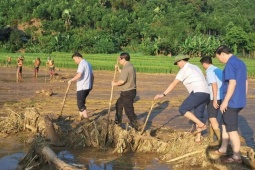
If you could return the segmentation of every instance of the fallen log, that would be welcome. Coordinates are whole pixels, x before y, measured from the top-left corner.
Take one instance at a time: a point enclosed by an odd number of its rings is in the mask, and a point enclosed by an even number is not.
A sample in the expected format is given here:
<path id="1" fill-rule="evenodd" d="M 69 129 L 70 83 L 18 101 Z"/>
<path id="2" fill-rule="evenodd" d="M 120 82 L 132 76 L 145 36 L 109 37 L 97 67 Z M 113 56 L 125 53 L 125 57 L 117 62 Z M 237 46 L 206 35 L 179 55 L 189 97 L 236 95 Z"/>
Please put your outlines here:
<path id="1" fill-rule="evenodd" d="M 45 158 L 51 166 L 54 165 L 54 167 L 55 167 L 59 170 L 77 170 L 79 169 L 66 163 L 58 158 L 57 156 L 49 147 L 45 146 L 44 146 L 42 150 L 42 153 Z M 83 170 L 86 170 L 85 166 L 84 168 L 83 166 Z"/>
<path id="2" fill-rule="evenodd" d="M 17 170 L 27 170 L 42 169 L 46 169 L 67 170 L 86 170 L 86 168 L 84 164 L 69 164 L 61 160 L 48 145 L 45 144 L 44 138 L 38 137 L 34 140 L 34 141 L 27 154 L 20 160 L 18 165 Z"/>

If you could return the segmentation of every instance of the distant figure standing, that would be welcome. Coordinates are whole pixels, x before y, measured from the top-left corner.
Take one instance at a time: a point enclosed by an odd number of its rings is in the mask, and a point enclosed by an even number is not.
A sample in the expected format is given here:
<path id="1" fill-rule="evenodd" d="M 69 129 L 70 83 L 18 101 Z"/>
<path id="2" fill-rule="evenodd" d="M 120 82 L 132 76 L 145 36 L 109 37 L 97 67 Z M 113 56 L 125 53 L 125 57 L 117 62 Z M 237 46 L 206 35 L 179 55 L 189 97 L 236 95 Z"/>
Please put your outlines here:
<path id="1" fill-rule="evenodd" d="M 78 64 L 77 74 L 70 80 L 68 82 L 69 86 L 72 82 L 77 81 L 77 104 L 79 111 L 79 120 L 80 122 L 83 118 L 87 123 L 89 121 L 87 111 L 86 103 L 86 99 L 93 87 L 94 77 L 93 73 L 92 68 L 89 62 L 86 61 L 80 53 L 77 52 L 72 55 L 72 58 L 76 64 Z"/>
<path id="2" fill-rule="evenodd" d="M 41 62 L 40 58 L 36 58 L 36 60 L 34 62 L 34 73 L 33 77 L 37 78 L 38 77 L 39 67 L 41 63 Z"/>
<path id="3" fill-rule="evenodd" d="M 17 62 L 17 82 L 21 82 L 22 80 L 22 69 L 24 57 L 23 56 L 19 56 L 21 57 L 18 57 Z"/>
<path id="4" fill-rule="evenodd" d="M 8 68 L 11 64 L 11 59 L 10 55 L 7 59 L 6 65 L 7 65 Z"/>
<path id="5" fill-rule="evenodd" d="M 209 119 L 210 124 L 210 128 L 209 133 L 210 141 L 209 145 L 212 146 L 219 146 L 221 143 L 221 132 L 219 124 L 217 120 L 217 118 L 219 111 L 219 107 L 222 101 L 223 94 L 222 91 L 222 70 L 218 68 L 212 64 L 212 58 L 207 56 L 201 58 L 200 62 L 205 70 L 206 70 L 206 78 L 210 92 L 210 101 L 207 106 L 207 111 Z M 217 139 L 218 140 L 214 141 L 214 134 L 216 135 Z"/>
<path id="6" fill-rule="evenodd" d="M 49 68 L 50 80 L 53 80 L 55 72 L 55 66 L 53 58 L 52 60 L 51 57 L 48 57 L 48 60 L 46 64 L 48 67 Z"/>

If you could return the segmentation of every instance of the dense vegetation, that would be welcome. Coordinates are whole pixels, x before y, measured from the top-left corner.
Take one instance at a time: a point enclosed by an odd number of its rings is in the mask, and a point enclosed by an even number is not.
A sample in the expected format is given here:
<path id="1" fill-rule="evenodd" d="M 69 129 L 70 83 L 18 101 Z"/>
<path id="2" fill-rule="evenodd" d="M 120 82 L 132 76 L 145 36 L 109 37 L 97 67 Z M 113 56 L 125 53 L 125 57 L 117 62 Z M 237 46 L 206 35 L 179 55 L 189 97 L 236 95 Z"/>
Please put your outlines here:
<path id="1" fill-rule="evenodd" d="M 243 56 L 255 57 L 255 17 L 254 13 L 255 9 L 255 0 L 227 0 L 223 1 L 209 0 L 53 0 L 0 0 L 0 51 L 5 52 L 15 52 L 21 49 L 25 49 L 28 53 L 39 52 L 43 53 L 80 51 L 87 53 L 116 53 L 122 51 L 127 51 L 135 53 L 142 53 L 148 55 L 174 55 L 181 52 L 193 56 L 212 55 L 215 49 L 220 44 L 227 44 L 232 48 L 235 54 L 238 53 Z M 27 23 L 23 27 L 22 33 L 20 25 Z M 37 26 L 32 24 L 37 22 Z"/>

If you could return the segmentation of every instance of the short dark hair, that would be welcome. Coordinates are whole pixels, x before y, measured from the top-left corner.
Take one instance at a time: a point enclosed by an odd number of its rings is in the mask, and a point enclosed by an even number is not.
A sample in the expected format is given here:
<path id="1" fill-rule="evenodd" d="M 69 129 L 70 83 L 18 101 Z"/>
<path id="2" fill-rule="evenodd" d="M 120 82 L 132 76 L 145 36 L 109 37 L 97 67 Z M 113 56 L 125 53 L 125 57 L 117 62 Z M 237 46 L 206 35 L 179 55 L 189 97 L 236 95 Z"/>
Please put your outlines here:
<path id="1" fill-rule="evenodd" d="M 212 58 L 208 56 L 205 56 L 201 58 L 200 61 L 201 64 L 205 63 L 208 64 L 212 64 Z"/>
<path id="2" fill-rule="evenodd" d="M 222 45 L 220 46 L 216 49 L 215 54 L 218 54 L 219 55 L 223 52 L 227 54 L 231 54 L 232 52 L 230 48 L 225 45 Z"/>
<path id="3" fill-rule="evenodd" d="M 79 52 L 75 52 L 72 56 L 72 59 L 74 57 L 78 57 L 83 58 L 83 57 Z"/>
<path id="4" fill-rule="evenodd" d="M 120 54 L 120 58 L 123 59 L 123 57 L 126 61 L 130 61 L 130 57 L 129 53 L 125 52 L 124 52 Z"/>

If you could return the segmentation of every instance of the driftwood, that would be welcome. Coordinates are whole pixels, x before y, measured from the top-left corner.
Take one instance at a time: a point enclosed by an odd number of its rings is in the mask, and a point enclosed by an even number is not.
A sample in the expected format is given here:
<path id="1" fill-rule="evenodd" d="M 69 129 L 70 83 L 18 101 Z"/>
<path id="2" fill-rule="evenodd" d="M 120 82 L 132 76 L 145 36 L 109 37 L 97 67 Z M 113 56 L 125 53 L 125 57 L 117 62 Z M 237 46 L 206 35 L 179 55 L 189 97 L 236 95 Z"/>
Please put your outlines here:
<path id="1" fill-rule="evenodd" d="M 204 148 L 203 150 L 196 151 L 183 155 L 170 160 L 166 161 L 167 163 L 176 161 L 189 156 L 202 152 L 204 152 Z"/>
<path id="2" fill-rule="evenodd" d="M 55 153 L 48 147 L 46 146 L 44 146 L 42 150 L 42 153 L 45 158 L 52 167 L 53 164 L 55 168 L 59 170 L 79 170 L 75 167 L 70 165 L 59 159 Z M 84 167 L 83 169 L 85 170 L 86 168 Z"/>
<path id="3" fill-rule="evenodd" d="M 48 146 L 43 144 L 44 143 L 42 138 L 37 138 L 34 142 L 32 146 L 30 148 L 28 152 L 19 163 L 17 170 L 26 170 L 43 169 L 47 164 L 45 164 L 46 162 L 50 165 L 50 169 L 65 170 L 77 170 L 79 169 L 86 170 L 85 166 L 74 166 L 70 165 L 59 159 L 55 153 Z"/>

